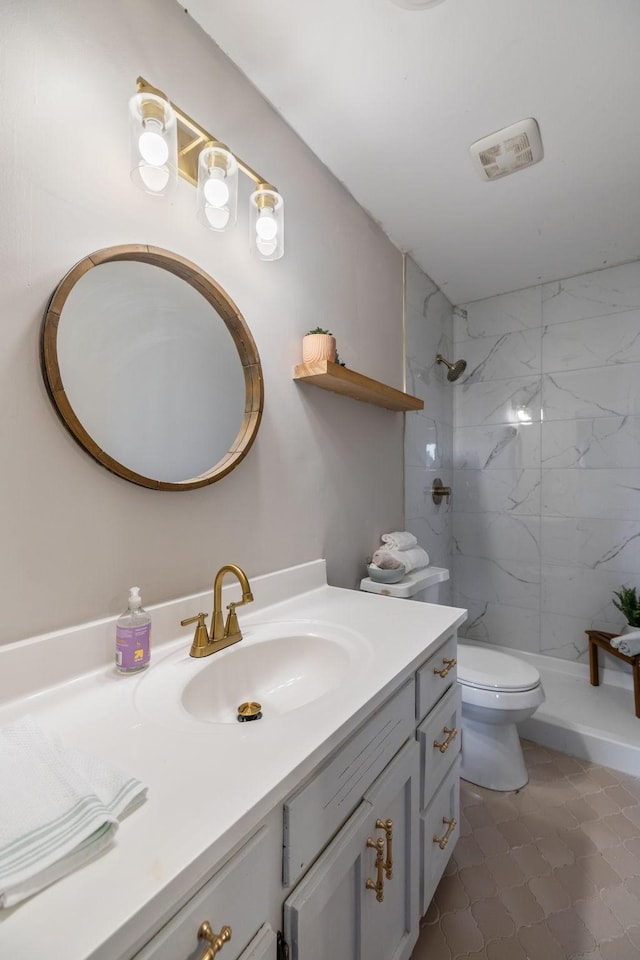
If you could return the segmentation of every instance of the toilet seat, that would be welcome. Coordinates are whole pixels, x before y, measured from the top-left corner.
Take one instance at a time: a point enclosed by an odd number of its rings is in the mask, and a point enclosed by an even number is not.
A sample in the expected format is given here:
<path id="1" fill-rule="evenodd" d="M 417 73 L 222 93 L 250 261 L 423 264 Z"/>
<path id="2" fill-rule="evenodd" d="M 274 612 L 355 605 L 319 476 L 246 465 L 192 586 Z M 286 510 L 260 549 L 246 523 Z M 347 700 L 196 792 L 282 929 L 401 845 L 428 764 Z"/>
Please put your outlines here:
<path id="1" fill-rule="evenodd" d="M 540 675 L 535 667 L 515 657 L 499 651 L 459 643 L 458 649 L 457 680 L 463 686 L 493 692 L 513 693 L 531 691 L 540 685 Z"/>

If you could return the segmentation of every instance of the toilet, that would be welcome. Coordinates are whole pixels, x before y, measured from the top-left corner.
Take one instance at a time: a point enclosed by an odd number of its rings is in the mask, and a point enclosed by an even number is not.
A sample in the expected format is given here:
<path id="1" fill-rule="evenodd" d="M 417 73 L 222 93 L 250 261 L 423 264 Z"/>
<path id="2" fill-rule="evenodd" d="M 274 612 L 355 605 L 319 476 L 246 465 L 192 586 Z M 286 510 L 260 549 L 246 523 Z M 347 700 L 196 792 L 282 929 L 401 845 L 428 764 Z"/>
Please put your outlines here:
<path id="1" fill-rule="evenodd" d="M 480 786 L 499 791 L 511 791 L 519 789 L 527 783 L 528 778 L 516 725 L 529 718 L 544 701 L 545 697 L 539 673 L 535 667 L 516 657 L 495 649 L 458 643 L 457 679 L 462 691 L 462 778 Z"/>
<path id="2" fill-rule="evenodd" d="M 458 646 L 457 679 L 462 694 L 462 778 L 482 787 L 498 791 L 516 791 L 526 784 L 528 779 L 516 724 L 529 718 L 546 699 L 539 673 L 531 664 L 501 650 L 460 642 Z M 397 584 L 378 583 L 368 578 L 361 580 L 360 589 L 379 594 L 439 604 L 441 584 L 450 578 L 445 568 L 429 567 L 407 575 Z"/>

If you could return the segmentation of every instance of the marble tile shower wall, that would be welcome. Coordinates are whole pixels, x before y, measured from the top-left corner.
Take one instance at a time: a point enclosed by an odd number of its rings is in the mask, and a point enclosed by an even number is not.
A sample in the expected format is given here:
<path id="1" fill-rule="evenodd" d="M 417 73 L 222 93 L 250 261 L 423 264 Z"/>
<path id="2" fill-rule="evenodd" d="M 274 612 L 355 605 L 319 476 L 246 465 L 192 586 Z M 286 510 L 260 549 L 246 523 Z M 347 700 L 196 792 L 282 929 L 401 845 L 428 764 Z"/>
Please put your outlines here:
<path id="1" fill-rule="evenodd" d="M 406 259 L 406 375 L 408 392 L 425 400 L 425 410 L 405 414 L 405 527 L 412 532 L 429 554 L 432 564 L 451 569 L 452 503 L 443 502 L 438 506 L 433 503 L 431 490 L 434 479 L 438 476 L 445 485 L 453 486 L 453 385 L 446 378 L 446 368 L 436 363 L 436 354 L 441 353 L 450 360 L 453 349 L 453 308 L 445 296 L 411 259 Z M 441 602 L 451 603 L 451 583 L 441 588 Z"/>
<path id="2" fill-rule="evenodd" d="M 616 632 L 624 623 L 611 602 L 612 591 L 622 584 L 640 585 L 640 262 L 636 262 L 468 304 L 454 316 L 455 355 L 467 359 L 467 374 L 455 385 L 453 535 L 454 603 L 470 609 L 465 635 L 504 646 L 575 660 L 586 660 L 586 629 L 594 627 Z"/>

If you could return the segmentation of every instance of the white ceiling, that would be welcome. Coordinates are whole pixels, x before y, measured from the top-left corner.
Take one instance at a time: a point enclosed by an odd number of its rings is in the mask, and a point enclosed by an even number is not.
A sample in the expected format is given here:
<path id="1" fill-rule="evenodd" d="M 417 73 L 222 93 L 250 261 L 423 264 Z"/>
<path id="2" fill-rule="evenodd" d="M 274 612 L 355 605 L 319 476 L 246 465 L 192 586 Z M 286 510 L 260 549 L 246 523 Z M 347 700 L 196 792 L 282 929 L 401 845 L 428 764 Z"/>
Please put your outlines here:
<path id="1" fill-rule="evenodd" d="M 455 305 L 640 257 L 640 0 L 448 0 L 424 11 L 406 10 L 387 0 L 271 0 L 191 0 L 188 10 L 404 252 L 408 251 Z M 538 119 L 545 153 L 542 162 L 498 181 L 484 182 L 471 164 L 468 148 L 473 141 L 525 117 Z"/>

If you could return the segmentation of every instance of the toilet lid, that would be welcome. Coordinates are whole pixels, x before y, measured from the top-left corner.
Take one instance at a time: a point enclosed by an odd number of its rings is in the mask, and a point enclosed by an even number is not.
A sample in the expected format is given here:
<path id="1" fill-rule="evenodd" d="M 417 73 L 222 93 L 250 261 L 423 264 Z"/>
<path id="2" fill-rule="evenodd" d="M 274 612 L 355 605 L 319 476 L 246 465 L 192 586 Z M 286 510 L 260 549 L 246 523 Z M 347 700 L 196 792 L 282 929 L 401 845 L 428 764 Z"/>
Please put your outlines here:
<path id="1" fill-rule="evenodd" d="M 535 688 L 540 682 L 540 675 L 536 668 L 522 660 L 497 650 L 458 644 L 457 680 L 464 685 L 471 686 L 481 689 L 504 691 L 525 691 Z"/>

